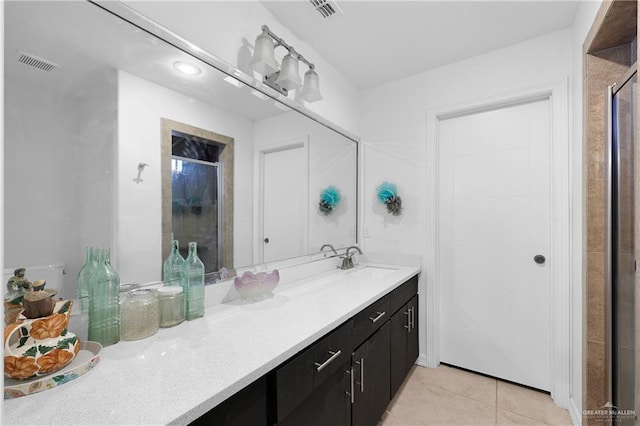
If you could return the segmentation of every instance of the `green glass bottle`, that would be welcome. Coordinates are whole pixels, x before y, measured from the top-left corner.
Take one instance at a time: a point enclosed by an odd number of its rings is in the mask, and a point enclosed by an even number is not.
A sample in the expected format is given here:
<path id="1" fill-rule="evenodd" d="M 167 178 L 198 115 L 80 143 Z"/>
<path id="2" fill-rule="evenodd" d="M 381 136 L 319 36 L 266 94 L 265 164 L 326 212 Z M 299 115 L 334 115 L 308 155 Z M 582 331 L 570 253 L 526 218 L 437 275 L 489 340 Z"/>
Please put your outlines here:
<path id="1" fill-rule="evenodd" d="M 93 247 L 86 247 L 86 258 L 85 263 L 78 274 L 76 282 L 77 287 L 76 292 L 80 305 L 79 309 L 82 314 L 87 314 L 89 309 L 89 281 L 96 269 L 97 265 L 97 259 L 96 254 L 97 250 Z"/>
<path id="2" fill-rule="evenodd" d="M 197 254 L 197 242 L 189 242 L 189 252 L 184 264 L 183 272 L 182 285 L 184 290 L 186 303 L 186 320 L 192 320 L 204 316 L 204 274 L 205 268 L 203 263 L 199 258 Z"/>
<path id="3" fill-rule="evenodd" d="M 120 338 L 120 314 L 119 295 L 120 283 L 119 276 L 110 264 L 109 250 L 101 249 L 98 256 L 97 267 L 89 282 L 89 322 L 88 339 L 92 341 L 96 341 L 106 346 L 119 342 Z"/>
<path id="4" fill-rule="evenodd" d="M 163 264 L 163 280 L 166 286 L 175 285 L 181 285 L 185 260 L 179 252 L 179 240 L 173 240 L 171 253 L 169 255 L 165 260 Z"/>

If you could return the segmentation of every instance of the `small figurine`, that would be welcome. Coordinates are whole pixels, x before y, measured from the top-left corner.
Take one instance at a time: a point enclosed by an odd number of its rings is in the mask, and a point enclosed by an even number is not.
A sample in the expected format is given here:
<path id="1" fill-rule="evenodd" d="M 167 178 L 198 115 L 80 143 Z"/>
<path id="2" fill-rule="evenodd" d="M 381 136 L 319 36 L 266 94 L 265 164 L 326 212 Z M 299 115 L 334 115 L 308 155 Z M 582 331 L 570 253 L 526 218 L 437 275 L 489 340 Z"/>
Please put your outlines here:
<path id="1" fill-rule="evenodd" d="M 55 302 L 46 291 L 38 290 L 26 293 L 23 297 L 22 303 L 24 308 L 23 315 L 29 319 L 39 318 L 48 316 L 52 314 L 55 306 Z"/>
<path id="2" fill-rule="evenodd" d="M 16 300 L 24 296 L 27 292 L 32 290 L 32 284 L 29 280 L 25 278 L 26 268 L 17 268 L 14 272 L 14 276 L 9 279 L 7 283 L 7 295 L 5 299 L 9 300 L 13 303 L 20 303 L 22 299 Z"/>

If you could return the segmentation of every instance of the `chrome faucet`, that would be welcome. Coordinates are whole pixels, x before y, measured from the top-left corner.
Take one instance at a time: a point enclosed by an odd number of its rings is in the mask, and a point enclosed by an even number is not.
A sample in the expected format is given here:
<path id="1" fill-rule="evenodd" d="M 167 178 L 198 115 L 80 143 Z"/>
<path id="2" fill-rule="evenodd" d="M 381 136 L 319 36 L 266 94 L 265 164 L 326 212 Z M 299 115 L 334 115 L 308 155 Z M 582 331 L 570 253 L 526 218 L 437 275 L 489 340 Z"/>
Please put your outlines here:
<path id="1" fill-rule="evenodd" d="M 341 257 L 342 261 L 342 265 L 341 265 L 340 269 L 345 270 L 350 269 L 354 267 L 352 256 L 354 254 L 349 252 L 353 249 L 357 250 L 359 254 L 363 254 L 359 247 L 355 246 L 351 246 L 346 249 L 344 257 Z"/>
<path id="2" fill-rule="evenodd" d="M 334 253 L 337 257 L 338 254 L 334 247 L 330 244 L 324 244 L 320 249 L 320 251 L 322 251 L 326 248 L 330 248 Z"/>

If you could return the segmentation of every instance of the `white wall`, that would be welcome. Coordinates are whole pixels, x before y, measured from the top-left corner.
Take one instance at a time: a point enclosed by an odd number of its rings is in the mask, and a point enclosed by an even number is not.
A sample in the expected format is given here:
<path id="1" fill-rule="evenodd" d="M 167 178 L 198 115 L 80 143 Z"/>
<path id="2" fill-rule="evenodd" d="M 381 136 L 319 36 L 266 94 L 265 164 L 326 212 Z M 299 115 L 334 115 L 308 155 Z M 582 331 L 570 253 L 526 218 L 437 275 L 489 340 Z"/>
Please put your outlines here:
<path id="1" fill-rule="evenodd" d="M 361 110 L 361 137 L 364 147 L 364 191 L 365 202 L 363 207 L 364 225 L 370 236 L 364 239 L 366 250 L 381 251 L 393 244 L 394 249 L 406 253 L 424 252 L 424 238 L 415 235 L 432 238 L 431 232 L 427 232 L 424 225 L 426 164 L 425 159 L 425 143 L 427 136 L 426 116 L 428 110 L 440 109 L 474 102 L 521 88 L 568 77 L 572 71 L 571 55 L 572 35 L 570 30 L 564 30 L 520 44 L 492 52 L 363 91 L 360 102 Z M 385 179 L 396 183 L 405 208 L 403 216 L 393 219 L 383 212 L 383 206 L 376 203 L 372 190 Z"/>
<path id="2" fill-rule="evenodd" d="M 6 268 L 54 265 L 66 267 L 63 283 L 50 283 L 48 287 L 57 289 L 61 298 L 75 297 L 75 279 L 84 262 L 85 246 L 109 247 L 111 240 L 113 142 L 115 137 L 115 76 L 110 71 L 98 71 L 91 81 L 76 81 L 73 90 L 61 86 L 55 77 L 27 68 L 19 80 L 7 80 L 5 96 L 5 115 L 4 216 L 5 223 L 4 244 L 4 264 Z M 30 275 L 27 269 L 27 278 L 32 281 L 42 277 Z"/>
<path id="3" fill-rule="evenodd" d="M 268 25 L 270 29 L 315 64 L 320 80 L 320 85 L 323 101 L 306 104 L 308 108 L 349 131 L 358 135 L 358 90 L 329 63 L 304 42 L 295 37 L 289 30 L 276 21 L 272 14 L 258 1 L 137 1 L 125 0 L 126 4 L 173 31 L 226 62 L 250 74 L 252 73 L 248 67 L 256 37 L 260 34 L 262 25 Z M 276 51 L 276 59 L 280 60 L 287 50 L 279 47 Z M 294 99 L 295 93 L 290 93 L 289 98 Z M 257 73 L 255 78 L 261 78 Z"/>
<path id="4" fill-rule="evenodd" d="M 234 138 L 234 264 L 240 266 L 251 264 L 252 206 L 253 162 L 253 123 L 249 120 L 126 73 L 118 71 L 118 137 L 117 160 L 117 191 L 114 263 L 122 282 L 147 282 L 161 279 L 162 258 L 161 249 L 162 192 L 161 187 L 161 118 L 166 118 L 219 133 Z M 140 161 L 149 164 L 141 174 L 142 182 L 135 182 Z"/>
<path id="5" fill-rule="evenodd" d="M 365 231 L 364 246 L 366 251 L 377 252 L 393 250 L 398 253 L 421 253 L 426 256 L 426 242 L 436 238 L 435 230 L 426 228 L 425 217 L 428 210 L 426 195 L 426 180 L 432 171 L 428 170 L 425 147 L 427 139 L 427 111 L 440 110 L 464 105 L 507 94 L 516 90 L 559 81 L 569 78 L 573 85 L 574 34 L 571 28 L 494 51 L 363 91 L 360 99 L 361 115 L 361 136 L 363 143 L 363 207 L 362 218 Z M 386 213 L 383 206 L 375 200 L 375 187 L 384 180 L 396 182 L 405 210 L 401 217 L 393 217 Z M 572 186 L 574 193 L 581 190 L 581 181 L 578 176 L 573 176 Z M 423 271 L 420 286 L 423 295 L 425 275 L 433 272 Z M 421 345 L 424 354 L 425 342 L 423 338 Z M 581 253 L 581 246 L 572 248 Z M 426 330 L 427 323 L 421 329 Z"/>

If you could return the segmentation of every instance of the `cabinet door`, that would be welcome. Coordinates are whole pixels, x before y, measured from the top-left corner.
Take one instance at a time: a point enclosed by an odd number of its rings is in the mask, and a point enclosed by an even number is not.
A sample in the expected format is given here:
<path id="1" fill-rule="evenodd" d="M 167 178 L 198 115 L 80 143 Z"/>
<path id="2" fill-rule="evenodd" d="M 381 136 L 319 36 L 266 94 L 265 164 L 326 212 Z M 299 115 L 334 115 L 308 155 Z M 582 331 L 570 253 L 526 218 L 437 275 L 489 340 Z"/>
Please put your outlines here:
<path id="1" fill-rule="evenodd" d="M 416 294 L 408 303 L 407 306 L 409 313 L 409 319 L 410 327 L 407 331 L 407 358 L 406 375 L 415 363 L 419 355 L 418 325 L 418 298 Z"/>
<path id="2" fill-rule="evenodd" d="M 353 354 L 353 367 L 355 383 L 354 390 L 354 402 L 352 411 L 353 426 L 374 426 L 378 424 L 390 400 L 390 376 L 388 372 L 390 361 L 390 325 L 387 321 L 382 327 L 359 347 Z"/>
<path id="3" fill-rule="evenodd" d="M 390 322 L 391 326 L 391 355 L 390 359 L 391 363 L 391 398 L 394 397 L 419 355 L 418 336 L 418 299 L 416 294 L 400 310 L 393 315 Z"/>
<path id="4" fill-rule="evenodd" d="M 391 317 L 390 324 L 390 397 L 393 398 L 397 392 L 405 378 L 407 369 L 406 364 L 408 356 L 407 347 L 407 336 L 409 329 L 410 312 L 407 304 L 400 308 L 398 312 Z"/>
<path id="5" fill-rule="evenodd" d="M 334 373 L 308 397 L 301 403 L 284 419 L 277 424 L 280 426 L 348 426 L 351 422 L 351 403 L 349 395 L 347 393 L 350 386 L 350 362 L 342 365 L 340 369 Z"/>

